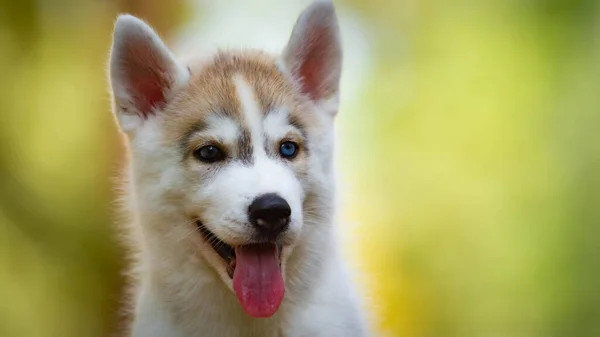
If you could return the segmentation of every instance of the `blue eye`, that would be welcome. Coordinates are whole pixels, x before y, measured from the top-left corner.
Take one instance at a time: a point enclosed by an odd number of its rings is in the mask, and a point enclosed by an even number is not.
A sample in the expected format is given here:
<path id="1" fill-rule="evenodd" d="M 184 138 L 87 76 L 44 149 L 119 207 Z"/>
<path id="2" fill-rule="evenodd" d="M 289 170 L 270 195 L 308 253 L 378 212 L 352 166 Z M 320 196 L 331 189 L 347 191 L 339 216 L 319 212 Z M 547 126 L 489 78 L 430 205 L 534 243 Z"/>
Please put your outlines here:
<path id="1" fill-rule="evenodd" d="M 216 146 L 212 145 L 208 145 L 194 151 L 194 156 L 199 160 L 206 163 L 210 163 L 222 160 L 225 158 L 223 151 Z"/>
<path id="2" fill-rule="evenodd" d="M 286 141 L 282 143 L 281 143 L 279 151 L 281 156 L 288 159 L 291 159 L 295 157 L 298 151 L 298 147 L 296 143 L 290 141 Z"/>

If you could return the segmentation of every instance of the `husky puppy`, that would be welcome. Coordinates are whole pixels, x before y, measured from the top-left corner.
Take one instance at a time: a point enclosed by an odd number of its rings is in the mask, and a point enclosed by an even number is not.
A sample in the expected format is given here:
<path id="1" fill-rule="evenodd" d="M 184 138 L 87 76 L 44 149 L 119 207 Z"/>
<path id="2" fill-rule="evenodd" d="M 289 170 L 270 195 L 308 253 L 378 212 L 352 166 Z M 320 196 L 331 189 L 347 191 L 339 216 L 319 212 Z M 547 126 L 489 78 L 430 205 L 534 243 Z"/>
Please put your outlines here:
<path id="1" fill-rule="evenodd" d="M 125 204 L 131 219 L 128 229 L 130 248 L 135 252 L 131 334 L 136 337 L 321 336 L 363 337 L 368 334 L 359 299 L 338 251 L 334 230 L 333 128 L 338 103 L 342 56 L 338 24 L 333 4 L 328 1 L 315 1 L 301 14 L 281 55 L 271 55 L 257 50 L 219 51 L 210 56 L 184 62 L 176 58 L 153 30 L 143 21 L 130 15 L 120 15 L 116 21 L 109 70 L 114 115 L 126 141 L 130 159 L 127 174 Z"/>

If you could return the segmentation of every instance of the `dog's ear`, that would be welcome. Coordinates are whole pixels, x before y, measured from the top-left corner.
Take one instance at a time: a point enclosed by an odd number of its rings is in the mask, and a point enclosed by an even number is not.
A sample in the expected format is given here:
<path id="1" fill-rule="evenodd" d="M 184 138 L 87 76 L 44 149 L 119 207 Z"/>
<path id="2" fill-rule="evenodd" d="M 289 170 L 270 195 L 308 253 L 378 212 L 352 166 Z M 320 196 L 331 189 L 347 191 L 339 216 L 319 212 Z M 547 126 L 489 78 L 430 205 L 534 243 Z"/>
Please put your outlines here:
<path id="1" fill-rule="evenodd" d="M 110 84 L 112 88 L 113 102 L 116 116 L 123 131 L 128 132 L 132 131 L 151 115 L 162 109 L 175 89 L 187 83 L 189 76 L 187 68 L 176 61 L 172 54 L 152 28 L 140 19 L 130 15 L 121 15 L 117 18 L 114 29 L 113 42 L 110 56 L 109 67 Z"/>
<path id="2" fill-rule="evenodd" d="M 302 91 L 315 101 L 329 99 L 338 94 L 342 63 L 342 51 L 338 23 L 334 7 L 331 1 L 316 0 L 299 17 L 294 27 L 289 41 L 282 55 L 282 61 L 285 67 L 300 84 Z"/>

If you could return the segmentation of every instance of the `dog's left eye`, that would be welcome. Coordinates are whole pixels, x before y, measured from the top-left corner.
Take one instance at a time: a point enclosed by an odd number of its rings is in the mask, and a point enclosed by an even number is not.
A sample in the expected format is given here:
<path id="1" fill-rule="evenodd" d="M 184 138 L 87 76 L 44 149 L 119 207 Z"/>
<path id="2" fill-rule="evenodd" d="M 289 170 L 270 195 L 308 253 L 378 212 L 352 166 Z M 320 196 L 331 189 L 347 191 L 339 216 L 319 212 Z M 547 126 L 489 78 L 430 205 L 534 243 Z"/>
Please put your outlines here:
<path id="1" fill-rule="evenodd" d="M 203 162 L 210 163 L 218 161 L 223 160 L 225 156 L 222 150 L 216 146 L 212 145 L 208 145 L 198 149 L 194 151 L 194 157 Z"/>
<path id="2" fill-rule="evenodd" d="M 286 142 L 281 143 L 279 151 L 281 156 L 288 159 L 291 159 L 295 157 L 298 151 L 298 145 L 295 143 L 290 141 L 286 141 Z"/>

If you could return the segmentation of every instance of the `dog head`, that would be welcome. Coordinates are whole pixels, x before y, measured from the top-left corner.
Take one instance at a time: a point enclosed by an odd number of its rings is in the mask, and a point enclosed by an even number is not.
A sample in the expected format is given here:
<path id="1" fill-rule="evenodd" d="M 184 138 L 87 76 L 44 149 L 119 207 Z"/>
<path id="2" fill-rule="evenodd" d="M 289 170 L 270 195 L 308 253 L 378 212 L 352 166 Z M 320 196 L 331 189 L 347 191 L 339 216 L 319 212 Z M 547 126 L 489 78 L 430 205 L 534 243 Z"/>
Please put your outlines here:
<path id="1" fill-rule="evenodd" d="M 116 21 L 110 61 L 110 78 L 115 116 L 121 129 L 127 136 L 132 156 L 132 166 L 137 212 L 165 220 L 141 226 L 146 237 L 160 235 L 160 246 L 166 251 L 179 251 L 183 239 L 192 242 L 227 285 L 235 291 L 242 306 L 252 317 L 272 316 L 281 301 L 284 289 L 282 265 L 308 231 L 317 231 L 331 211 L 333 195 L 332 176 L 333 122 L 337 107 L 342 58 L 337 21 L 333 5 L 325 1 L 316 1 L 301 14 L 281 55 L 273 56 L 256 51 L 222 51 L 200 61 L 178 61 L 153 30 L 144 22 L 132 16 L 122 15 Z"/>

